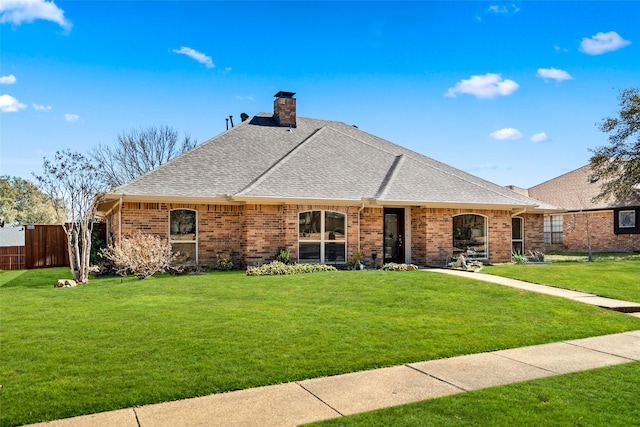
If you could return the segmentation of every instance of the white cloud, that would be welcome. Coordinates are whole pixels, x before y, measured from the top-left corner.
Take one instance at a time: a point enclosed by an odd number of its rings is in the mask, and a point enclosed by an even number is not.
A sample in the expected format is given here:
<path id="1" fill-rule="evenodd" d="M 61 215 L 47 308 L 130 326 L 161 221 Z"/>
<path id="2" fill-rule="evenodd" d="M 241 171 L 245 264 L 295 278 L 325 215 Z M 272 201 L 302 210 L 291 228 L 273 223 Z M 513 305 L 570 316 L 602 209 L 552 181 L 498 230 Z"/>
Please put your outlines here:
<path id="1" fill-rule="evenodd" d="M 30 23 L 40 19 L 50 21 L 56 23 L 61 27 L 67 31 L 71 29 L 72 25 L 64 16 L 64 11 L 53 3 L 45 0 L 2 0 L 0 3 L 0 23 L 11 23 L 18 26 L 24 22 Z"/>
<path id="2" fill-rule="evenodd" d="M 8 85 L 16 83 L 17 79 L 16 79 L 15 75 L 11 74 L 10 75 L 4 76 L 0 76 L 0 84 L 6 84 Z"/>
<path id="3" fill-rule="evenodd" d="M 549 139 L 548 135 L 544 132 L 540 132 L 533 135 L 530 139 L 533 142 L 544 142 L 548 140 Z"/>
<path id="4" fill-rule="evenodd" d="M 492 98 L 498 96 L 508 96 L 517 90 L 519 86 L 514 80 L 504 80 L 499 74 L 493 73 L 489 73 L 484 75 L 475 75 L 468 79 L 464 79 L 456 83 L 454 87 L 449 88 L 445 96 L 450 97 L 455 97 L 457 93 L 473 95 L 479 98 Z"/>
<path id="5" fill-rule="evenodd" d="M 487 8 L 487 12 L 498 14 L 514 14 L 520 11 L 520 8 L 515 4 L 507 4 L 505 5 L 492 5 Z"/>
<path id="6" fill-rule="evenodd" d="M 611 31 L 606 33 L 600 32 L 590 38 L 583 38 L 579 49 L 584 53 L 591 55 L 598 55 L 617 50 L 628 46 L 631 42 L 622 38 L 617 32 Z"/>
<path id="7" fill-rule="evenodd" d="M 79 115 L 66 113 L 64 116 L 65 120 L 68 122 L 74 122 L 78 121 L 80 117 L 78 116 Z"/>
<path id="8" fill-rule="evenodd" d="M 551 67 L 547 69 L 545 68 L 538 68 L 536 76 L 544 78 L 545 80 L 549 79 L 553 79 L 559 82 L 566 80 L 574 79 L 568 72 Z"/>
<path id="9" fill-rule="evenodd" d="M 22 109 L 26 108 L 26 105 L 21 103 L 15 98 L 7 94 L 0 95 L 0 112 L 16 112 Z"/>
<path id="10" fill-rule="evenodd" d="M 45 111 L 47 112 L 51 110 L 53 108 L 50 106 L 41 105 L 34 103 L 32 105 L 35 110 L 40 111 Z"/>
<path id="11" fill-rule="evenodd" d="M 183 54 L 203 64 L 208 68 L 214 68 L 215 64 L 213 63 L 211 58 L 203 53 L 197 51 L 191 48 L 182 46 L 180 49 L 173 49 L 172 52 L 179 54 Z"/>
<path id="12" fill-rule="evenodd" d="M 241 96 L 237 95 L 235 98 L 239 100 L 252 100 L 254 99 L 253 96 Z"/>
<path id="13" fill-rule="evenodd" d="M 568 49 L 567 48 L 563 48 L 558 45 L 554 45 L 554 50 L 557 51 L 568 52 Z"/>
<path id="14" fill-rule="evenodd" d="M 497 140 L 514 140 L 522 138 L 522 133 L 516 129 L 512 128 L 504 128 L 490 133 L 490 136 Z"/>

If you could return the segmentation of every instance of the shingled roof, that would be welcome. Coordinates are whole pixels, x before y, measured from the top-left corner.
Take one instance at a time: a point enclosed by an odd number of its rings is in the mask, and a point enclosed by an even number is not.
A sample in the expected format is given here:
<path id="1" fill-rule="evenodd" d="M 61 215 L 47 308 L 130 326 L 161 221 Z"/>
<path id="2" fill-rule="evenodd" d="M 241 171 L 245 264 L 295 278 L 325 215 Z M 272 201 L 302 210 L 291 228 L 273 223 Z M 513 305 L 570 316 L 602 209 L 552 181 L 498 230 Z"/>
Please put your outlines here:
<path id="1" fill-rule="evenodd" d="M 298 203 L 302 202 L 361 203 L 388 205 L 416 205 L 438 207 L 466 207 L 512 209 L 525 209 L 529 211 L 558 211 L 556 207 L 525 196 L 457 169 L 341 122 L 298 117 L 295 127 L 281 126 L 270 113 L 260 113 L 148 173 L 109 192 L 106 200 L 126 199 L 139 201 L 156 200 L 214 203 L 218 200 L 253 203 L 268 203 L 272 201 Z"/>
<path id="2" fill-rule="evenodd" d="M 616 207 L 635 206 L 640 205 L 640 190 L 625 200 L 620 200 L 614 199 L 593 201 L 594 197 L 600 193 L 601 189 L 599 181 L 592 181 L 590 178 L 590 166 L 587 165 L 535 186 L 528 189 L 528 196 L 538 199 L 557 206 L 560 206 L 570 211 L 611 209 Z"/>

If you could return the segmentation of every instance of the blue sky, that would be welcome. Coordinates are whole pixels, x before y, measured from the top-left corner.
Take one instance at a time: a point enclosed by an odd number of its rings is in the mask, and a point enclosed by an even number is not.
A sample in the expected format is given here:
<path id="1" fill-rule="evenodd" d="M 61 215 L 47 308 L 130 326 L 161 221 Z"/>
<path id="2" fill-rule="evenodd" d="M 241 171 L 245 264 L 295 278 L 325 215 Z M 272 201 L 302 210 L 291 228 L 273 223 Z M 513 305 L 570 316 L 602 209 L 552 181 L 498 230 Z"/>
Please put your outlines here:
<path id="1" fill-rule="evenodd" d="M 342 121 L 496 183 L 527 188 L 589 163 L 590 149 L 608 143 L 595 124 L 618 110 L 618 89 L 640 86 L 640 1 L 464 1 L 354 2 L 84 1 L 0 0 L 0 174 L 32 179 L 32 172 L 41 173 L 43 158 L 65 148 L 85 153 L 100 144 L 113 145 L 118 134 L 140 127 L 167 125 L 202 142 L 226 130 L 225 117 L 272 111 L 274 93 L 282 90 L 296 92 L 298 115 Z"/>

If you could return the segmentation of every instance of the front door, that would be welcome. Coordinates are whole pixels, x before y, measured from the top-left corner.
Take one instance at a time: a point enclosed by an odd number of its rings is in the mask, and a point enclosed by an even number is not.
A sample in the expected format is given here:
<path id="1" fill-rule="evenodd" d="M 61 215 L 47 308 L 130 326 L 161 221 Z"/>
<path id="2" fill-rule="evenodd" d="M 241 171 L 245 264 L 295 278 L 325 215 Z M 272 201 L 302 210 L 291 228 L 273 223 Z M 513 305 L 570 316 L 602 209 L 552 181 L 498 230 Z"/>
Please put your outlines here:
<path id="1" fill-rule="evenodd" d="M 384 208 L 384 263 L 394 262 L 395 263 L 405 263 L 405 258 L 404 242 L 405 238 L 404 215 L 404 209 L 398 208 Z"/>

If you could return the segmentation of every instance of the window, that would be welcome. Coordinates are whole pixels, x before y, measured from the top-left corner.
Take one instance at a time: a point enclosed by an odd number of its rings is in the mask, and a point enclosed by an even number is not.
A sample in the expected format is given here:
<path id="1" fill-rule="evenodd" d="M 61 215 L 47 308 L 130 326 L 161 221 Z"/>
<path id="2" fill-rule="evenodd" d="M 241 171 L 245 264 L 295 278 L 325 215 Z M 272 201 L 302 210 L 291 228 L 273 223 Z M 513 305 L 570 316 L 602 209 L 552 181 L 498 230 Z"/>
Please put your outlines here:
<path id="1" fill-rule="evenodd" d="M 464 214 L 453 217 L 453 231 L 454 255 L 464 252 L 468 253 L 471 258 L 488 258 L 487 241 L 487 220 L 484 216 L 473 214 Z"/>
<path id="2" fill-rule="evenodd" d="M 298 258 L 299 262 L 308 263 L 345 263 L 346 259 L 346 216 L 342 213 L 327 211 L 308 211 L 299 214 L 299 250 Z"/>
<path id="3" fill-rule="evenodd" d="M 623 208 L 614 209 L 614 234 L 640 234 L 640 207 L 627 207 Z"/>
<path id="4" fill-rule="evenodd" d="M 524 250 L 524 222 L 522 218 L 518 217 L 512 217 L 512 253 L 523 254 Z"/>
<path id="5" fill-rule="evenodd" d="M 173 252 L 178 254 L 175 262 L 179 264 L 190 264 L 197 263 L 197 230 L 196 211 L 184 209 L 170 211 L 170 242 Z"/>
<path id="6" fill-rule="evenodd" d="M 552 215 L 550 216 L 544 216 L 544 244 L 563 244 L 563 215 Z"/>

